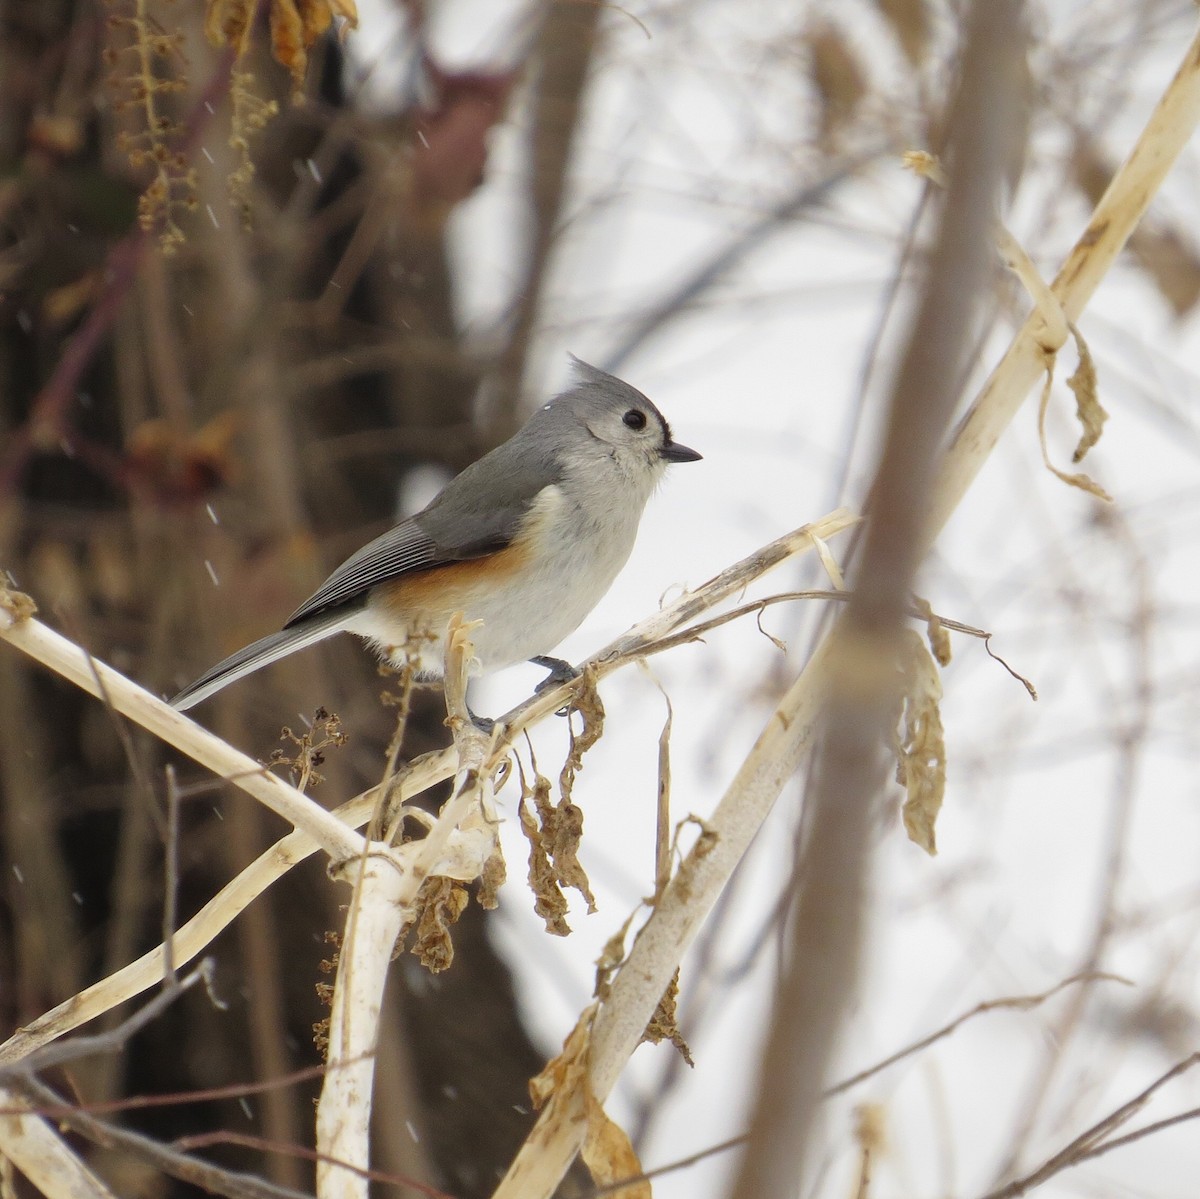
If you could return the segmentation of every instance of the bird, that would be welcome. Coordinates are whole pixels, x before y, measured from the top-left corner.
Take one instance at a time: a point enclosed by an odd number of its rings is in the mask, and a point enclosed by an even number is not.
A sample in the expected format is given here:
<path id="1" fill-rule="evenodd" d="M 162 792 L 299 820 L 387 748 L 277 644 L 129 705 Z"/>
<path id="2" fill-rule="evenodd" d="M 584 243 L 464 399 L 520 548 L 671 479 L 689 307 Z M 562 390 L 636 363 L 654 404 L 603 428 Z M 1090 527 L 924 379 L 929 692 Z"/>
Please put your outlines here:
<path id="1" fill-rule="evenodd" d="M 572 385 L 538 409 L 512 437 L 464 469 L 421 511 L 403 520 L 347 558 L 277 631 L 246 646 L 212 667 L 168 702 L 184 712 L 254 671 L 341 632 L 355 633 L 396 666 L 412 665 L 419 680 L 438 680 L 443 674 L 445 630 L 455 612 L 481 624 L 472 631 L 472 675 L 489 673 L 527 660 L 550 671 L 541 688 L 577 676 L 576 669 L 548 652 L 578 627 L 605 594 L 630 556 L 645 506 L 671 464 L 698 461 L 703 455 L 675 441 L 666 419 L 645 395 L 619 378 L 572 356 Z"/>

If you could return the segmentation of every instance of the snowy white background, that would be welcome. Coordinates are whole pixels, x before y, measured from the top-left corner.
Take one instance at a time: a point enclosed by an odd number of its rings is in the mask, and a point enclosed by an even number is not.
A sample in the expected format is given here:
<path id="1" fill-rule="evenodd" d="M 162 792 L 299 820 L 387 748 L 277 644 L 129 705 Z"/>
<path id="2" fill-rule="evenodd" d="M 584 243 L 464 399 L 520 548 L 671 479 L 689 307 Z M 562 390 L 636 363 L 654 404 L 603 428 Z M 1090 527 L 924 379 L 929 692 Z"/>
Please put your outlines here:
<path id="1" fill-rule="evenodd" d="M 1098 966 L 1134 984 L 1097 983 L 1080 1009 L 1072 989 L 1033 1011 L 992 1013 L 829 1105 L 818 1195 L 854 1193 L 853 1105 L 881 1103 L 888 1136 L 872 1196 L 972 1196 L 990 1189 L 1014 1146 L 1021 1170 L 1034 1166 L 1195 1048 L 1200 838 L 1197 725 L 1200 503 L 1196 318 L 1177 322 L 1146 274 L 1127 260 L 1109 276 L 1080 324 L 1097 361 L 1109 426 L 1084 467 L 1116 497 L 1107 511 L 1042 468 L 1032 397 L 939 542 L 921 585 L 937 611 L 994 632 L 994 649 L 1039 687 L 1038 704 L 975 641 L 959 637 L 944 682 L 950 773 L 936 859 L 906 841 L 897 815 L 877 830 L 871 944 L 835 1074 L 857 1072 L 983 1000 L 1043 991 L 1085 966 L 1094 941 L 1104 938 Z M 891 316 L 864 396 L 864 364 L 921 188 L 886 154 L 826 206 L 779 230 L 620 367 L 624 376 L 652 397 L 704 462 L 676 468 L 648 511 L 635 555 L 613 591 L 559 653 L 582 658 L 652 610 L 670 588 L 698 583 L 775 536 L 863 494 L 903 312 Z M 813 102 L 796 33 L 824 14 L 851 31 L 883 94 L 902 97 L 902 65 L 873 7 L 715 0 L 694 4 L 633 4 L 604 14 L 605 35 L 536 357 L 544 395 L 566 379 L 566 350 L 604 366 L 640 313 L 810 175 Z M 771 924 L 790 863 L 802 781 L 797 779 L 764 830 L 700 948 L 684 961 L 682 1022 L 697 1068 L 676 1070 L 669 1047 L 640 1049 L 610 1105 L 652 1168 L 743 1132 L 779 945 Z M 587 816 L 584 856 L 601 912 L 573 911 L 571 940 L 547 938 L 518 880 L 509 883 L 497 927 L 520 980 L 530 1026 L 551 1054 L 588 1001 L 599 948 L 652 886 L 657 741 L 666 706 L 651 680 L 631 670 L 604 685 L 609 722 L 576 787 Z M 1025 171 L 1008 223 L 1050 278 L 1089 211 L 1064 180 L 1064 104 L 1117 161 L 1130 146 L 1194 31 L 1190 5 L 1058 4 L 1034 5 L 1031 67 L 1039 102 Z M 652 663 L 674 705 L 674 815 L 710 812 L 811 643 L 815 610 L 776 607 L 763 623 L 791 647 L 787 660 L 746 620 Z M 519 96 L 494 138 L 487 184 L 455 216 L 464 324 L 485 353 L 522 249 L 497 237 L 521 191 L 525 111 Z M 1192 1197 L 1200 1174 L 1197 1126 L 1186 1124 L 1061 1175 L 1038 1194 Z M 511 62 L 520 8 L 458 0 L 436 6 L 433 42 L 448 63 Z M 363 57 L 382 56 L 367 91 L 384 104 L 404 34 L 387 35 L 388 5 L 369 2 L 352 45 Z M 736 1155 L 728 1153 L 655 1182 L 663 1199 L 721 1195 Z M 1155 210 L 1189 233 L 1195 224 L 1197 158 L 1182 161 Z M 1026 305 L 1006 290 L 965 398 L 999 356 Z M 1065 354 L 1048 427 L 1055 461 L 1066 467 L 1074 440 Z M 486 683 L 476 707 L 499 712 L 525 696 L 536 675 L 517 669 Z M 1200 1104 L 1200 1075 L 1170 1086 L 1130 1127 Z M 824 583 L 808 559 L 769 578 L 754 594 Z M 565 735 L 546 728 L 535 743 L 546 773 L 556 772 Z M 510 805 L 507 848 L 514 878 L 525 855 Z M 889 126 L 901 146 L 907 121 L 899 103 Z"/>

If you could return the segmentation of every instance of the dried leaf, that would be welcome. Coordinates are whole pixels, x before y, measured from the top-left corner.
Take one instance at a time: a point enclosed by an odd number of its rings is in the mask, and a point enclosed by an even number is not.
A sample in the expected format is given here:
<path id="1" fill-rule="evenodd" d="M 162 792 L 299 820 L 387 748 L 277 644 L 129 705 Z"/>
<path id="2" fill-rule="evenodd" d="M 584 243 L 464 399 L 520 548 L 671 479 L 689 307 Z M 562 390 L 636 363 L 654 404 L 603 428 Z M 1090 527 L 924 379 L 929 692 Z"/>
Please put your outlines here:
<path id="1" fill-rule="evenodd" d="M 930 19 L 925 0 L 876 0 L 876 4 L 889 24 L 906 57 L 912 66 L 918 67 L 925 58 L 930 36 Z"/>
<path id="2" fill-rule="evenodd" d="M 585 1095 L 587 1126 L 580 1152 L 597 1188 L 606 1188 L 605 1193 L 613 1199 L 652 1199 L 650 1180 L 640 1177 L 644 1171 L 627 1135 L 604 1111 L 602 1106 L 592 1093 L 589 1085 Z M 636 1179 L 625 1186 L 614 1186 L 625 1179 Z"/>
<path id="3" fill-rule="evenodd" d="M 248 46 L 254 16 L 258 7 L 257 0 L 208 0 L 205 18 L 205 34 L 214 46 L 232 46 L 239 57 L 244 54 Z"/>
<path id="4" fill-rule="evenodd" d="M 530 794 L 527 790 L 518 801 L 518 814 L 522 830 L 529 842 L 528 881 L 535 898 L 535 911 L 545 922 L 546 930 L 554 935 L 565 936 L 572 932 L 565 918 L 569 905 L 559 885 L 559 880 L 546 848 L 538 818 L 525 801 Z M 549 781 L 539 775 L 535 785 L 534 797 L 544 786 L 548 803 Z"/>
<path id="5" fill-rule="evenodd" d="M 303 31 L 303 42 L 306 47 L 311 47 L 316 41 L 331 25 L 333 16 L 330 6 L 325 0 L 296 0 Z"/>
<path id="6" fill-rule="evenodd" d="M 625 959 L 625 939 L 636 913 L 636 908 L 617 931 L 606 942 L 596 962 L 596 974 L 594 988 L 594 997 L 601 1001 L 607 1000 L 611 987 L 612 979 Z"/>
<path id="7" fill-rule="evenodd" d="M 694 1062 L 689 1047 L 679 1031 L 677 1023 L 677 1008 L 679 973 L 678 967 L 660 1000 L 643 1034 L 643 1040 L 656 1044 L 668 1039 L 675 1047 L 688 1066 L 694 1067 Z"/>
<path id="8" fill-rule="evenodd" d="M 30 596 L 7 585 L 5 581 L 9 576 L 0 570 L 0 627 L 7 628 L 33 617 L 37 611 L 37 605 Z"/>
<path id="9" fill-rule="evenodd" d="M 457 922 L 469 902 L 465 887 L 455 880 L 438 876 L 431 876 L 423 883 L 417 898 L 418 917 L 416 924 L 416 937 L 410 952 L 419 957 L 422 964 L 433 973 L 438 973 L 450 966 L 455 956 L 449 927 Z"/>
<path id="10" fill-rule="evenodd" d="M 573 722 L 570 727 L 570 748 L 559 777 L 560 793 L 563 800 L 570 800 L 576 774 L 582 767 L 582 760 L 587 751 L 598 742 L 604 731 L 605 711 L 597 689 L 597 677 L 594 667 L 588 667 L 578 683 L 578 690 L 570 708 L 582 717 L 582 727 L 579 733 L 575 732 Z"/>
<path id="11" fill-rule="evenodd" d="M 558 1105 L 566 1105 L 571 1097 L 580 1097 L 582 1088 L 586 1085 L 586 1075 L 590 1050 L 592 1025 L 599 1005 L 593 1002 L 582 1012 L 578 1021 L 565 1040 L 561 1053 L 548 1062 L 541 1072 L 529 1081 L 529 1091 L 534 1107 L 539 1110 L 553 1099 Z"/>
<path id="12" fill-rule="evenodd" d="M 564 1042 L 563 1049 L 528 1085 L 535 1109 L 548 1109 L 548 1116 L 539 1127 L 539 1136 L 553 1140 L 558 1123 L 586 1122 L 581 1154 L 598 1188 L 605 1188 L 628 1178 L 639 1178 L 643 1170 L 627 1136 L 607 1115 L 593 1093 L 589 1076 L 592 1027 L 599 1004 L 593 1003 L 584 1012 Z M 641 1180 L 605 1193 L 619 1199 L 652 1199 L 649 1181 Z"/>
<path id="13" fill-rule="evenodd" d="M 1075 341 L 1079 359 L 1077 369 L 1066 382 L 1076 397 L 1077 416 L 1084 429 L 1072 457 L 1073 462 L 1078 463 L 1098 441 L 1108 415 L 1099 402 L 1097 376 L 1094 362 L 1086 342 L 1077 328 L 1072 324 L 1071 331 Z"/>
<path id="14" fill-rule="evenodd" d="M 902 163 L 904 167 L 920 177 L 928 180 L 940 188 L 948 187 L 948 179 L 937 156 L 927 151 L 917 150 L 905 151 L 902 157 Z"/>
<path id="15" fill-rule="evenodd" d="M 1038 434 L 1044 466 L 1059 479 L 1069 485 L 1085 491 L 1099 499 L 1110 502 L 1112 497 L 1097 483 L 1084 473 L 1068 473 L 1054 466 L 1050 460 L 1046 438 L 1045 425 L 1053 379 L 1051 358 L 1039 403 L 1038 422 Z"/>
<path id="16" fill-rule="evenodd" d="M 593 1092 L 589 1075 L 592 1030 L 598 1004 L 593 1002 L 584 1012 L 564 1042 L 563 1049 L 529 1084 L 531 1098 L 536 1109 L 548 1108 L 548 1118 L 539 1129 L 539 1135 L 549 1140 L 553 1138 L 557 1123 L 585 1121 L 585 1133 L 580 1152 L 598 1188 L 605 1188 L 628 1178 L 639 1178 L 643 1170 L 627 1136 L 606 1114 Z M 606 1193 L 619 1199 L 652 1199 L 649 1181 L 641 1180 Z"/>
<path id="17" fill-rule="evenodd" d="M 584 819 L 582 809 L 567 800 L 562 800 L 558 805 L 541 816 L 544 840 L 562 886 L 575 888 L 586 901 L 589 913 L 597 911 L 586 874 L 576 857 L 581 842 Z"/>
<path id="18" fill-rule="evenodd" d="M 936 854 L 936 820 L 944 798 L 946 763 L 944 732 L 939 706 L 943 693 L 936 664 L 917 631 L 909 629 L 904 634 L 901 664 L 904 689 L 901 726 L 897 731 L 897 781 L 904 785 L 907 793 L 902 810 L 905 827 L 910 839 L 931 855 Z"/>
<path id="19" fill-rule="evenodd" d="M 507 878 L 505 861 L 498 844 L 490 856 L 486 859 L 482 870 L 476 895 L 480 906 L 485 910 L 492 910 L 498 907 L 498 891 Z"/>
<path id="20" fill-rule="evenodd" d="M 271 0 L 269 12 L 269 23 L 272 54 L 279 63 L 289 70 L 292 77 L 293 92 L 298 93 L 302 87 L 307 67 L 307 47 L 304 24 L 295 0 Z"/>
<path id="21" fill-rule="evenodd" d="M 939 666 L 944 667 L 950 663 L 952 655 L 951 643 L 948 631 L 939 618 L 933 611 L 929 601 L 919 597 L 914 597 L 913 606 L 916 612 L 926 623 L 926 633 L 931 651 Z"/>
<path id="22" fill-rule="evenodd" d="M 866 80 L 856 57 L 839 30 L 827 23 L 814 29 L 807 37 L 810 59 L 811 78 L 821 103 L 821 138 L 827 143 L 850 121 L 867 91 Z"/>

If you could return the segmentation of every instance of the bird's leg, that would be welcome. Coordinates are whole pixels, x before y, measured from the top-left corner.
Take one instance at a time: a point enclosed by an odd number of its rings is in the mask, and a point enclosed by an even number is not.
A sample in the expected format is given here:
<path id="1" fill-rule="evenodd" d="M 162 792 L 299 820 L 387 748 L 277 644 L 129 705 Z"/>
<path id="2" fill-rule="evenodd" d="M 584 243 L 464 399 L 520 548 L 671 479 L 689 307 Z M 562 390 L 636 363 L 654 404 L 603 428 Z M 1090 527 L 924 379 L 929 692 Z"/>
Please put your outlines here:
<path id="1" fill-rule="evenodd" d="M 539 693 L 549 688 L 578 678 L 582 674 L 579 670 L 564 660 L 548 656 L 536 656 L 529 659 L 531 663 L 542 667 L 550 671 L 549 676 L 535 687 L 535 692 Z"/>

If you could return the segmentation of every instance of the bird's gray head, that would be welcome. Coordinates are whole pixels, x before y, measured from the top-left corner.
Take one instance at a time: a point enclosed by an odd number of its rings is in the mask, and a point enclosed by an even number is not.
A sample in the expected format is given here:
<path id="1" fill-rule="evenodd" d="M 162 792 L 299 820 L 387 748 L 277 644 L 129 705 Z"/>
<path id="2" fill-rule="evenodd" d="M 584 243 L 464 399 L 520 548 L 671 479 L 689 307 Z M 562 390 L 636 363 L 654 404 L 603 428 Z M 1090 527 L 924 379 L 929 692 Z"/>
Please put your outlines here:
<path id="1" fill-rule="evenodd" d="M 572 356 L 575 385 L 543 408 L 547 422 L 557 425 L 564 437 L 560 444 L 568 457 L 578 456 L 594 462 L 598 457 L 610 460 L 622 475 L 631 479 L 645 478 L 652 487 L 669 463 L 696 461 L 702 457 L 699 453 L 674 441 L 668 424 L 655 405 L 642 393 L 623 381 Z"/>

